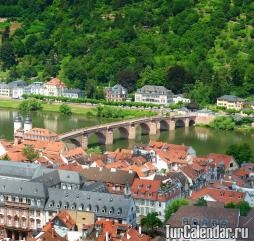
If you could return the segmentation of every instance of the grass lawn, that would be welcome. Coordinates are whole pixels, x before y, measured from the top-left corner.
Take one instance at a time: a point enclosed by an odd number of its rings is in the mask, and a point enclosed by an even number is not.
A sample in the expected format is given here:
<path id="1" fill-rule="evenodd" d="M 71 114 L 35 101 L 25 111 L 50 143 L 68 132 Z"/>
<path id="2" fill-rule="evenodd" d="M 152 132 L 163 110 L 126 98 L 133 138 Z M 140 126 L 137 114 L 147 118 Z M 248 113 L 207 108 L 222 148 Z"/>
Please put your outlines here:
<path id="1" fill-rule="evenodd" d="M 81 114 L 86 115 L 88 114 L 96 116 L 96 111 L 95 107 L 94 107 L 78 104 L 64 103 L 71 107 L 71 110 L 73 114 Z M 135 118 L 139 118 L 147 116 L 153 116 L 157 114 L 154 112 L 147 111 L 141 110 L 125 110 L 125 114 L 126 114 L 125 118 L 130 119 Z M 0 99 L 0 108 L 14 109 L 18 109 L 19 105 L 22 101 L 23 100 L 7 99 Z M 42 111 L 49 112 L 58 112 L 59 114 L 59 106 L 63 103 L 43 103 L 42 106 L 43 107 Z"/>
<path id="2" fill-rule="evenodd" d="M 19 108 L 19 104 L 23 101 L 19 100 L 9 99 L 0 99 L 0 108 L 17 109 Z M 86 106 L 82 107 L 78 106 L 74 104 L 68 104 L 71 108 L 72 112 L 75 114 L 86 114 L 89 112 L 94 112 L 93 107 L 87 108 Z M 62 104 L 60 103 L 45 103 L 41 106 L 43 106 L 43 110 L 41 111 L 59 112 L 59 106 Z"/>

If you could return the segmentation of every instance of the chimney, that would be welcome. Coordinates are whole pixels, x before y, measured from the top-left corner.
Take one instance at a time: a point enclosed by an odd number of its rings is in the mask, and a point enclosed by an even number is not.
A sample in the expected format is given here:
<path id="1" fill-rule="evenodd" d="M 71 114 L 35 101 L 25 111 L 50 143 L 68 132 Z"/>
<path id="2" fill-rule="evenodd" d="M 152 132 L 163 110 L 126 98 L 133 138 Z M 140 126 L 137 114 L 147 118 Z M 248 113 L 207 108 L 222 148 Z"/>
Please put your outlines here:
<path id="1" fill-rule="evenodd" d="M 139 229 L 139 234 L 142 234 L 142 228 L 140 224 Z"/>

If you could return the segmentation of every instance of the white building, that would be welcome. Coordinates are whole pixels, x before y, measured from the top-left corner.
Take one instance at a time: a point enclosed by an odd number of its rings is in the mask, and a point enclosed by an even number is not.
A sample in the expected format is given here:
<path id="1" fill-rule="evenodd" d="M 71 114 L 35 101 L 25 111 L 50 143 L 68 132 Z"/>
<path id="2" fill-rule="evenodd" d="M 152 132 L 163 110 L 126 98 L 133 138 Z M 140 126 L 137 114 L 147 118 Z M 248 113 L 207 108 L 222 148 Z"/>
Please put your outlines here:
<path id="1" fill-rule="evenodd" d="M 0 86 L 0 96 L 3 97 L 10 97 L 11 95 L 11 90 L 8 84 L 4 83 L 1 83 Z"/>
<path id="2" fill-rule="evenodd" d="M 171 182 L 171 180 L 164 180 L 166 181 L 157 180 L 135 179 L 132 185 L 131 190 L 131 194 L 135 202 L 136 207 L 137 223 L 140 223 L 141 216 L 145 216 L 149 213 L 153 212 L 157 212 L 160 219 L 164 222 L 165 216 L 165 211 L 166 207 L 172 200 L 180 197 L 181 193 L 180 186 L 175 183 Z"/>
<path id="3" fill-rule="evenodd" d="M 44 89 L 43 82 L 35 82 L 31 84 L 24 88 L 24 93 L 27 94 L 42 95 L 44 95 Z"/>
<path id="4" fill-rule="evenodd" d="M 166 105 L 172 103 L 173 103 L 173 95 L 172 91 L 167 89 L 163 86 L 145 85 L 140 90 L 139 88 L 135 94 L 135 102 L 150 103 L 155 104 Z"/>
<path id="5" fill-rule="evenodd" d="M 65 84 L 60 80 L 58 78 L 54 78 L 44 84 L 44 95 L 47 96 L 54 96 L 56 97 L 63 96 L 64 91 L 66 88 Z"/>
<path id="6" fill-rule="evenodd" d="M 181 102 L 182 103 L 189 103 L 192 101 L 188 98 L 184 98 L 183 95 L 175 95 L 174 94 L 173 99 L 174 104 Z"/>
<path id="7" fill-rule="evenodd" d="M 75 99 L 77 98 L 81 98 L 85 96 L 84 95 L 83 91 L 82 91 L 79 89 L 66 89 L 68 88 L 64 89 L 63 93 L 63 97 Z"/>

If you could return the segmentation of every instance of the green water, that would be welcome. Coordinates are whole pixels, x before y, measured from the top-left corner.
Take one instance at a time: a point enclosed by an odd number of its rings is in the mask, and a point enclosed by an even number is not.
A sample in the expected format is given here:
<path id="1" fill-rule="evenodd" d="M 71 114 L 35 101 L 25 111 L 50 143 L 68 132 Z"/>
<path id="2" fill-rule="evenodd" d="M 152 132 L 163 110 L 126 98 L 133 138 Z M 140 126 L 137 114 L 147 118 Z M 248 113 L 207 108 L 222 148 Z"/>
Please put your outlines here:
<path id="1" fill-rule="evenodd" d="M 131 141 L 125 140 L 120 140 L 118 131 L 114 132 L 115 139 L 114 144 L 103 148 L 104 149 L 112 150 L 118 148 L 126 148 L 131 147 L 135 144 L 147 144 L 151 138 L 151 140 L 159 140 L 170 143 L 183 144 L 192 146 L 200 155 L 206 154 L 212 152 L 224 153 L 227 147 L 232 144 L 242 143 L 246 143 L 250 144 L 254 151 L 254 136 L 249 135 L 245 135 L 241 133 L 235 132 L 220 131 L 216 130 L 199 127 L 193 127 L 189 128 L 180 128 L 173 131 L 164 131 L 159 133 L 155 136 L 141 136 L 139 129 L 137 132 L 136 140 Z M 51 129 L 57 133 L 62 133 L 74 129 L 87 127 L 102 123 L 112 122 L 112 120 L 107 119 L 89 118 L 83 115 L 73 115 L 69 117 L 66 117 L 60 114 L 52 113 L 37 112 L 39 113 L 32 113 L 33 127 L 38 127 Z M 13 120 L 17 114 L 17 111 L 0 109 L 0 137 L 9 140 L 13 140 Z M 89 145 L 96 145 L 96 137 L 92 136 L 89 140 Z"/>

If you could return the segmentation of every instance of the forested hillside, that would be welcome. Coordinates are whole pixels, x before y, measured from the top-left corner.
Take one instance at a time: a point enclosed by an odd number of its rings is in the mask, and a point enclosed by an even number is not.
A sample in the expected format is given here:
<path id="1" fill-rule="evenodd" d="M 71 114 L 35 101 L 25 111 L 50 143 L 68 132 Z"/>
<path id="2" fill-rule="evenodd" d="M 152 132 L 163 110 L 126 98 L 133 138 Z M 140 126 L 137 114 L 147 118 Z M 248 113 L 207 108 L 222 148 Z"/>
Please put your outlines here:
<path id="1" fill-rule="evenodd" d="M 69 87 L 78 87 L 86 90 L 87 97 L 100 97 L 102 87 L 109 84 L 121 83 L 131 91 L 146 84 L 164 85 L 176 93 L 185 92 L 201 104 L 213 102 L 218 95 L 229 93 L 247 97 L 254 94 L 254 0 L 249 0 L 0 0 L 0 17 L 9 19 L 1 19 L 0 28 L 2 35 L 0 54 L 2 65 L 0 76 L 9 79 L 23 78 L 30 81 L 38 79 L 45 80 L 51 76 L 59 76 Z"/>

